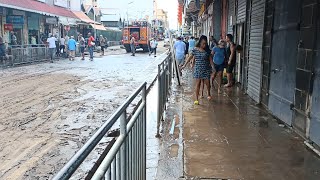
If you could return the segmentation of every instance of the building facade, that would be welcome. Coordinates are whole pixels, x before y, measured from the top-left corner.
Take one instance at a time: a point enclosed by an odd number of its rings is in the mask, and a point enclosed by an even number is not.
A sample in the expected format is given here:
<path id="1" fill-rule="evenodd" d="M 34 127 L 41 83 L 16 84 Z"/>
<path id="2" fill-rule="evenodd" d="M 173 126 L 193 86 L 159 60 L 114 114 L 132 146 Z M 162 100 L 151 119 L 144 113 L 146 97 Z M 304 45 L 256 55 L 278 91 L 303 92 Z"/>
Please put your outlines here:
<path id="1" fill-rule="evenodd" d="M 226 33 L 233 34 L 235 43 L 243 47 L 242 53 L 237 53 L 237 66 L 234 73 L 235 77 L 235 81 L 239 83 L 242 89 L 257 103 L 265 107 L 269 112 L 309 141 L 318 149 L 320 145 L 320 59 L 319 53 L 320 45 L 320 34 L 319 1 L 315 0 L 293 0 L 289 3 L 285 0 L 209 0 L 200 1 L 195 0 L 190 0 L 188 6 L 186 20 L 193 24 L 197 24 L 193 31 L 199 35 L 204 34 L 219 39 L 224 38 Z"/>
<path id="2" fill-rule="evenodd" d="M 98 18 L 96 18 L 96 22 L 90 19 L 86 13 L 82 11 L 84 9 L 83 0 L 26 0 L 22 1 L 18 0 L 0 0 L 0 33 L 7 45 L 11 45 L 11 36 L 10 32 L 14 32 L 18 41 L 18 45 L 24 45 L 31 44 L 31 37 L 35 37 L 38 44 L 44 44 L 49 34 L 53 34 L 59 37 L 70 35 L 76 36 L 81 33 L 93 32 L 94 27 L 100 31 L 107 30 L 100 23 Z M 88 13 L 90 15 L 94 10 L 97 17 L 101 16 L 98 7 L 91 7 Z"/>
<path id="3" fill-rule="evenodd" d="M 163 23 L 163 27 L 164 29 L 168 29 L 169 27 L 168 16 L 168 12 L 167 12 L 162 9 L 157 9 L 156 19 L 159 20 L 161 20 Z"/>

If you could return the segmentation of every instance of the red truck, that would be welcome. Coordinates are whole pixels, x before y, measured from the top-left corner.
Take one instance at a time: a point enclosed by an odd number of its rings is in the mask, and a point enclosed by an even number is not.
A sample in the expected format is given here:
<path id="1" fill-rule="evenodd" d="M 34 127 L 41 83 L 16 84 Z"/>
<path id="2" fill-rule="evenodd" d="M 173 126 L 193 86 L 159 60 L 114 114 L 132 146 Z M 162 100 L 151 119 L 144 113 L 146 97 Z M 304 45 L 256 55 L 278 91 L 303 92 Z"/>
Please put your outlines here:
<path id="1" fill-rule="evenodd" d="M 129 24 L 123 28 L 123 37 L 122 41 L 125 48 L 127 52 L 131 52 L 130 43 L 130 36 L 133 36 L 135 39 L 136 40 L 135 45 L 136 49 L 140 49 L 139 48 L 143 49 L 144 52 L 148 52 L 149 50 L 149 43 L 151 39 L 151 25 L 146 21 L 136 21 L 131 24 Z"/>

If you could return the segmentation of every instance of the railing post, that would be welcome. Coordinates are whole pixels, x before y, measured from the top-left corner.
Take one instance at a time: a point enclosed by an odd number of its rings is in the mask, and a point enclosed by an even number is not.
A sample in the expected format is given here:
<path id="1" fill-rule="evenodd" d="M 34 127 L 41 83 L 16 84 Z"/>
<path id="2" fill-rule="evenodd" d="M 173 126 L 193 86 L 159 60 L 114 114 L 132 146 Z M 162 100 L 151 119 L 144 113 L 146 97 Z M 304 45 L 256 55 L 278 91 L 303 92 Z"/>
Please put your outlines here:
<path id="1" fill-rule="evenodd" d="M 143 154 L 142 161 L 142 176 L 142 180 L 146 180 L 146 145 L 146 133 L 147 121 L 146 117 L 147 107 L 147 99 L 146 86 L 144 86 L 144 88 L 142 90 L 142 102 L 144 102 L 145 106 L 143 109 L 142 122 L 142 129 L 143 141 L 142 148 L 143 146 L 142 153 Z"/>
<path id="2" fill-rule="evenodd" d="M 161 72 L 160 65 L 158 65 L 158 89 L 157 102 L 158 100 L 157 105 L 157 130 L 156 137 L 159 138 L 160 136 L 160 126 L 161 110 Z"/>
<path id="3" fill-rule="evenodd" d="M 126 141 L 124 141 L 120 149 L 120 158 L 121 164 L 120 162 L 121 170 L 120 169 L 121 176 L 121 180 L 126 180 L 126 171 L 127 173 L 126 164 Z M 126 136 L 127 132 L 127 126 L 126 111 L 123 111 L 120 117 L 120 135 L 125 136 Z"/>

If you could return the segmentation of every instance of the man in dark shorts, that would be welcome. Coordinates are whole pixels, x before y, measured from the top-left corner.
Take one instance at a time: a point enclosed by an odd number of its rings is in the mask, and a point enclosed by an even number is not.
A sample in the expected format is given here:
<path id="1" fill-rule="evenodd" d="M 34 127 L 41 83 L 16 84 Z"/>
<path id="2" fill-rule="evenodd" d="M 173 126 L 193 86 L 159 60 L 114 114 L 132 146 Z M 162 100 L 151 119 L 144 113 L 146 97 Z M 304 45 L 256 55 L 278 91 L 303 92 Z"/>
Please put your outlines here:
<path id="1" fill-rule="evenodd" d="M 233 71 L 236 64 L 236 46 L 233 41 L 233 36 L 231 34 L 227 34 L 226 39 L 228 45 L 227 46 L 226 50 L 227 64 L 226 68 L 227 76 L 228 83 L 224 86 L 227 87 L 231 87 L 233 84 Z"/>
<path id="2" fill-rule="evenodd" d="M 84 55 L 85 47 L 85 40 L 82 34 L 79 34 L 78 41 L 80 49 L 80 51 L 82 58 L 81 60 L 85 60 L 85 53 Z"/>

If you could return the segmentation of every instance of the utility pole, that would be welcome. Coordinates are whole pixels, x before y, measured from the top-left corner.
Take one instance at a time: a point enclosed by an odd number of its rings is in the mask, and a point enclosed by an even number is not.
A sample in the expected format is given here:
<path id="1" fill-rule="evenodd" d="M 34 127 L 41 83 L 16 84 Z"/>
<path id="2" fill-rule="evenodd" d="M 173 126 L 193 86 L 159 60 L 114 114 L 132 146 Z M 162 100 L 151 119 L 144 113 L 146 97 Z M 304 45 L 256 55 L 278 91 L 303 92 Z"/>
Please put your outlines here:
<path id="1" fill-rule="evenodd" d="M 97 35 L 96 32 L 97 34 L 96 27 L 96 19 L 95 8 L 94 7 L 96 6 L 93 6 L 93 10 L 94 20 L 94 36 L 96 41 Z"/>

